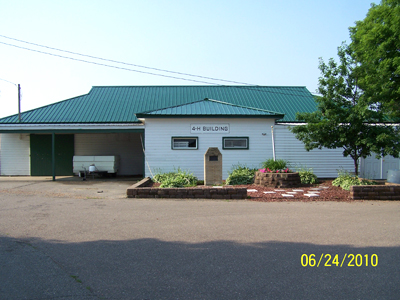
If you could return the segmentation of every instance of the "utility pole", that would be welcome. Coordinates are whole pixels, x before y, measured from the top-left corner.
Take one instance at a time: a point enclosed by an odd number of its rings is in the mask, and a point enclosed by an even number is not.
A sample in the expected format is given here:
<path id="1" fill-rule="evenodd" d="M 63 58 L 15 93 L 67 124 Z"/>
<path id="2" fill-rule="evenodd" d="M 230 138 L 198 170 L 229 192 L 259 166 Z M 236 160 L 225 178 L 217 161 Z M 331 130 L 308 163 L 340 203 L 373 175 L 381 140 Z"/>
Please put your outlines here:
<path id="1" fill-rule="evenodd" d="M 18 84 L 18 121 L 21 122 L 21 102 L 20 91 L 21 87 L 20 89 L 20 84 Z"/>
<path id="2" fill-rule="evenodd" d="M 17 86 L 18 90 L 18 121 L 21 122 L 21 92 L 20 94 L 21 87 L 20 89 L 20 84 L 16 84 L 10 81 L 0 78 L 1 81 L 4 81 L 14 85 L 15 86 Z"/>

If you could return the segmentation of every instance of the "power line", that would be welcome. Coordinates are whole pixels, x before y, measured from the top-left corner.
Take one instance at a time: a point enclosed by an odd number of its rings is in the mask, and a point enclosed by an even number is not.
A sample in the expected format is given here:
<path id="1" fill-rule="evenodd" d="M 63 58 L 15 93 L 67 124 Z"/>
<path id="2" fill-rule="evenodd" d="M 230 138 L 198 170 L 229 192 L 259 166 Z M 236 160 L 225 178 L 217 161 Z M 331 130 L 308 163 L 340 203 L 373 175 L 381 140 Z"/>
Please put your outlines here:
<path id="1" fill-rule="evenodd" d="M 202 81 L 191 79 L 186 79 L 184 78 L 167 75 L 159 74 L 143 71 L 137 70 L 121 67 L 109 65 L 101 63 L 94 62 L 81 59 L 69 57 L 42 51 L 28 48 L 11 44 L 2 42 L 0 42 L 0 44 L 2 44 L 22 49 L 30 51 L 39 53 L 53 56 L 72 60 L 102 66 L 123 70 L 134 72 L 164 77 L 182 80 L 190 81 L 200 83 L 212 84 L 217 85 L 221 85 L 219 84 Z"/>
<path id="2" fill-rule="evenodd" d="M 1 44 L 21 49 L 39 53 L 61 58 L 102 66 L 112 68 L 128 71 L 151 75 L 181 80 L 199 83 L 211 85 L 222 86 L 227 86 L 227 85 L 205 81 L 190 79 L 168 75 L 149 72 L 122 67 L 105 64 L 66 56 L 38 50 L 7 43 L 0 41 L 0 45 Z M 290 93 L 285 93 L 278 91 L 266 91 L 261 89 L 257 89 L 257 87 L 262 87 L 259 85 L 246 84 L 243 86 L 231 86 L 239 89 L 246 89 L 254 91 L 258 91 L 266 93 L 273 93 L 281 95 L 286 95 L 300 97 L 304 97 L 308 98 L 308 96 Z M 193 75 L 188 74 L 188 75 L 203 78 L 208 78 L 214 80 L 212 78 Z M 225 81 L 235 83 L 239 82 L 225 80 L 215 79 L 216 80 Z M 164 71 L 173 73 L 182 74 L 186 73 L 182 73 L 171 71 Z M 68 52 L 69 51 L 60 50 L 53 48 L 47 47 L 53 49 L 60 51 Z M 80 54 L 83 56 L 92 57 L 92 56 Z M 113 60 L 102 59 L 109 62 Z M 134 64 L 122 63 L 128 65 L 132 65 Z M 148 67 L 148 68 L 157 70 L 158 69 Z M 0 37 L 6 37 L 1 35 L 0 35 Z M 29 43 L 35 45 L 37 44 Z M 45 45 L 41 47 L 46 47 Z M 15 39 L 13 40 L 20 41 Z"/>
<path id="3" fill-rule="evenodd" d="M 47 46 L 38 44 L 17 39 L 1 35 L 0 34 L 0 38 L 1 37 L 16 41 L 32 45 L 49 49 L 67 53 L 100 60 L 105 61 L 121 64 L 131 66 L 149 69 L 152 70 L 170 73 L 187 76 L 194 77 L 211 80 L 215 81 L 219 81 L 238 84 L 248 85 L 252 86 L 256 86 L 258 85 L 246 83 L 234 81 L 215 78 L 209 77 L 190 74 L 162 69 L 151 67 L 124 62 L 108 59 L 103 58 L 89 55 L 79 53 Z"/>
<path id="4" fill-rule="evenodd" d="M 18 85 L 10 81 L 0 78 L 1 81 L 4 81 L 12 84 L 16 86 Z"/>

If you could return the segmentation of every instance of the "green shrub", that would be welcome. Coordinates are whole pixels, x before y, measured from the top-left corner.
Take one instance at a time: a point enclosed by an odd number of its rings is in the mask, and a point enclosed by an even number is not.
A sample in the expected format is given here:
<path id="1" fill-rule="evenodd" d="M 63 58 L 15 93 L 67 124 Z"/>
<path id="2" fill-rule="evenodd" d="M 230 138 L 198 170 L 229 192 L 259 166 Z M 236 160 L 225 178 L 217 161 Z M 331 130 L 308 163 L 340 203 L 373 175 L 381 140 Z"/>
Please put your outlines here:
<path id="1" fill-rule="evenodd" d="M 319 182 L 317 177 L 313 172 L 313 170 L 314 169 L 302 167 L 304 168 L 300 168 L 298 171 L 300 178 L 302 184 L 316 184 Z"/>
<path id="2" fill-rule="evenodd" d="M 182 171 L 179 167 L 176 171 L 172 172 L 165 173 L 161 173 L 161 172 L 154 175 L 153 180 L 156 182 L 161 183 L 160 187 L 165 188 L 181 187 L 185 187 L 196 186 L 197 184 L 197 177 L 196 177 L 191 173 L 186 172 L 188 171 Z"/>
<path id="3" fill-rule="evenodd" d="M 361 180 L 356 176 L 350 174 L 349 172 L 340 170 L 339 172 L 338 170 L 338 176 L 332 183 L 332 185 L 341 187 L 342 189 L 346 190 L 350 190 L 350 187 L 354 185 L 373 185 L 377 183 L 365 180 Z"/>
<path id="4" fill-rule="evenodd" d="M 233 169 L 229 174 L 228 178 L 226 180 L 226 184 L 229 185 L 237 185 L 250 184 L 254 183 L 254 176 L 257 169 L 251 169 L 245 166 L 238 165 L 233 167 Z"/>
<path id="5" fill-rule="evenodd" d="M 282 170 L 287 168 L 289 163 L 288 161 L 281 159 L 275 160 L 275 162 L 273 158 L 270 158 L 262 163 L 262 167 L 266 169 L 270 169 L 271 171 Z"/>

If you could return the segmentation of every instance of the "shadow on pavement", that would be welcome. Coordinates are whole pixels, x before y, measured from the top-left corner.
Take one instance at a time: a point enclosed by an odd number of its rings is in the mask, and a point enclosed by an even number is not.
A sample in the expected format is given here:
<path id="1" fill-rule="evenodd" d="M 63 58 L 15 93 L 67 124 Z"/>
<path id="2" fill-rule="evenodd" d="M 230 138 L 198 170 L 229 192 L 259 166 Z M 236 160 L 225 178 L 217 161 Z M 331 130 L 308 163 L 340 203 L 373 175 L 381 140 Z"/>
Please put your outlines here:
<path id="1" fill-rule="evenodd" d="M 0 237 L 0 299 L 53 299 L 50 295 L 64 299 L 138 299 L 400 299 L 400 247 L 375 247 L 359 248 L 343 245 L 328 246 L 302 243 L 268 242 L 248 244 L 226 241 L 216 241 L 201 243 L 168 242 L 155 239 L 143 239 L 124 241 L 97 241 L 77 243 L 69 243 L 36 239 L 17 240 L 9 237 Z M 303 254 L 315 254 L 316 265 L 322 253 L 332 255 L 331 266 L 324 266 L 328 258 L 323 256 L 319 267 L 302 266 L 301 258 Z M 345 254 L 361 254 L 362 261 L 360 267 L 356 267 L 356 260 L 351 261 L 355 266 L 349 266 L 350 258 L 346 258 L 341 268 L 340 265 Z M 376 263 L 375 259 L 371 262 L 371 257 L 374 253 L 378 258 L 377 267 L 370 266 Z M 333 258 L 338 253 L 339 266 L 334 266 Z M 368 267 L 364 256 L 368 254 Z M 303 255 L 303 265 L 308 262 Z M 360 266 L 360 255 L 357 262 Z"/>

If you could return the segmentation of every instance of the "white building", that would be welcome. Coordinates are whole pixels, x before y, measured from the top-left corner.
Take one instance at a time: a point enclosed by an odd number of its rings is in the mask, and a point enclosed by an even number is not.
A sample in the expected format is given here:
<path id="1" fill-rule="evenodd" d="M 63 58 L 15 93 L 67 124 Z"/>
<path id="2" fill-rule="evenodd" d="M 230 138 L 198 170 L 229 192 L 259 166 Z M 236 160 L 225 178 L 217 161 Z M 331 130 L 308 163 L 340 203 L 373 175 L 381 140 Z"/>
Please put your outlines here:
<path id="1" fill-rule="evenodd" d="M 120 159 L 119 175 L 139 175 L 150 176 L 159 171 L 171 171 L 178 168 L 194 173 L 199 179 L 203 178 L 204 155 L 209 147 L 218 147 L 223 157 L 223 180 L 227 177 L 232 167 L 239 164 L 257 168 L 261 163 L 275 154 L 276 158 L 288 160 L 293 168 L 300 167 L 313 168 L 315 174 L 320 177 L 336 177 L 338 168 L 353 172 L 353 163 L 351 158 L 344 158 L 341 149 L 327 149 L 307 151 L 287 128 L 294 125 L 296 112 L 313 112 L 316 108 L 314 98 L 305 87 L 225 86 L 127 86 L 125 87 L 95 87 L 87 94 L 22 113 L 20 123 L 17 115 L 0 119 L 0 175 L 73 175 L 72 158 L 77 155 L 118 155 Z"/>

